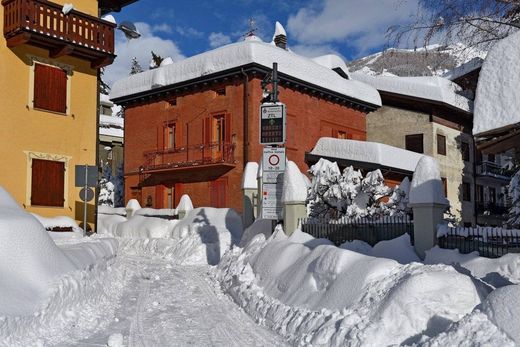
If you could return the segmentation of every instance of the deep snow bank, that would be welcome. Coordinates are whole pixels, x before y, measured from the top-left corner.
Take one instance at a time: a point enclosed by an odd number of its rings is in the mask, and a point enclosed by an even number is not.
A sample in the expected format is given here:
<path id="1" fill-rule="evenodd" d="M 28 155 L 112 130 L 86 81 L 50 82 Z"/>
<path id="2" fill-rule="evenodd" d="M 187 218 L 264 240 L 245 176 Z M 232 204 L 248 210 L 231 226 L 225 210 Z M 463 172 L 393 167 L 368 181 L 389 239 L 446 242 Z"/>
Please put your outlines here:
<path id="1" fill-rule="evenodd" d="M 219 265 L 216 274 L 224 289 L 252 316 L 296 344 L 327 345 L 344 345 L 346 340 L 351 345 L 384 345 L 416 342 L 423 335 L 435 335 L 444 330 L 451 322 L 458 321 L 480 303 L 479 295 L 471 279 L 444 265 L 425 266 L 418 263 L 402 265 L 392 260 L 372 257 L 328 245 L 299 232 L 288 238 L 279 229 L 266 241 L 263 234 L 254 237 L 244 249 L 234 248 L 224 256 Z"/>
<path id="2" fill-rule="evenodd" d="M 57 246 L 40 221 L 34 216 L 20 208 L 8 193 L 0 186 L 0 316 L 21 316 L 31 314 L 40 307 L 49 296 L 55 283 L 61 276 L 85 269 L 104 262 L 115 255 L 117 248 L 117 242 L 112 239 L 94 241 L 86 239 L 79 242 L 75 240 L 69 240 L 71 244 Z"/>
<path id="3" fill-rule="evenodd" d="M 113 216 L 101 217 L 104 231 L 110 232 L 118 238 L 121 251 L 133 254 L 145 254 L 163 256 L 171 259 L 177 263 L 186 264 L 202 264 L 217 265 L 223 254 L 234 244 L 238 244 L 243 233 L 242 221 L 239 215 L 232 209 L 221 209 L 205 207 L 193 209 L 181 220 L 167 220 L 151 217 L 136 215 L 124 221 Z"/>

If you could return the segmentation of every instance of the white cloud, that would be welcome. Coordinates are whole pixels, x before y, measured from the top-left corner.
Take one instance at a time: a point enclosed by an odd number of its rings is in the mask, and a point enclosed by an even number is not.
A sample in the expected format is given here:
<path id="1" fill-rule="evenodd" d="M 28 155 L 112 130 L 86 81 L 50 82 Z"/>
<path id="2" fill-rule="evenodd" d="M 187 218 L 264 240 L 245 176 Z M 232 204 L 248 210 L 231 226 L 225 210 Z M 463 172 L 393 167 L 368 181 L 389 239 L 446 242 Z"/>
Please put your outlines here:
<path id="1" fill-rule="evenodd" d="M 154 32 L 159 32 L 172 33 L 172 28 L 169 24 L 165 23 L 161 23 L 163 24 L 155 25 L 152 27 L 152 31 Z"/>
<path id="2" fill-rule="evenodd" d="M 326 0 L 321 4 L 314 3 L 301 9 L 295 14 L 290 16 L 287 25 L 289 40 L 293 39 L 302 45 L 323 45 L 331 43 L 344 43 L 358 50 L 358 53 L 363 53 L 370 49 L 384 44 L 387 40 L 385 36 L 386 31 L 389 26 L 409 21 L 412 15 L 416 13 L 419 6 L 417 0 L 404 0 L 400 1 L 392 0 Z"/>
<path id="3" fill-rule="evenodd" d="M 338 50 L 331 45 L 297 45 L 293 46 L 289 46 L 290 50 L 300 55 L 307 57 L 312 58 L 328 54 L 334 54 L 339 56 L 346 60 Z"/>
<path id="4" fill-rule="evenodd" d="M 184 27 L 178 26 L 174 29 L 182 36 L 187 37 L 200 38 L 204 36 L 204 33 L 194 28 L 190 27 Z"/>
<path id="5" fill-rule="evenodd" d="M 227 44 L 231 43 L 231 37 L 220 32 L 212 32 L 209 36 L 209 43 L 212 48 L 214 48 Z"/>
<path id="6" fill-rule="evenodd" d="M 136 57 L 144 69 L 148 68 L 151 57 L 151 50 L 163 57 L 172 57 L 173 61 L 177 61 L 185 58 L 179 49 L 173 41 L 164 39 L 154 35 L 153 31 L 149 24 L 140 22 L 135 24 L 141 35 L 140 39 L 127 40 L 120 31 L 116 31 L 115 50 L 117 56 L 113 64 L 107 67 L 104 76 L 105 82 L 112 86 L 114 81 L 127 77 L 129 74 L 132 58 Z"/>

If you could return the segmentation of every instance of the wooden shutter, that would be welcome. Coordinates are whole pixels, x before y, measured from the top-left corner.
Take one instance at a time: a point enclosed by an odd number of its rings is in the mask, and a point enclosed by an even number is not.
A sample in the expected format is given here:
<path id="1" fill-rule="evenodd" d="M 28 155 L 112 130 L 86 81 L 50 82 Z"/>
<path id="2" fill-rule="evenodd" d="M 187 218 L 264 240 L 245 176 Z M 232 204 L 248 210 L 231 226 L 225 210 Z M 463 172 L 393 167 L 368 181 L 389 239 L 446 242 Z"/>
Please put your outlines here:
<path id="1" fill-rule="evenodd" d="M 210 194 L 211 206 L 217 208 L 222 208 L 226 207 L 227 196 L 227 178 L 222 178 L 211 182 L 210 190 Z"/>
<path id="2" fill-rule="evenodd" d="M 203 140 L 204 144 L 207 144 L 211 143 L 211 117 L 207 117 L 204 119 L 203 134 Z"/>
<path id="3" fill-rule="evenodd" d="M 224 120 L 225 126 L 224 125 L 225 130 L 225 136 L 224 141 L 227 143 L 231 143 L 232 136 L 231 119 L 231 113 L 230 115 L 229 113 L 225 115 L 225 122 Z"/>
<path id="4" fill-rule="evenodd" d="M 34 73 L 34 107 L 37 108 L 62 113 L 66 113 L 67 109 L 67 73 L 62 69 L 46 65 L 36 63 Z"/>
<path id="5" fill-rule="evenodd" d="M 424 153 L 424 149 L 423 144 L 424 143 L 423 138 L 423 134 L 415 134 L 413 135 L 406 135 L 405 138 L 405 148 L 408 150 L 413 151 L 419 153 Z"/>
<path id="6" fill-rule="evenodd" d="M 64 204 L 64 184 L 65 166 L 64 162 L 52 161 L 47 160 L 33 159 L 32 162 L 32 175 L 31 198 L 31 205 L 50 206 L 58 206 L 62 207 Z"/>

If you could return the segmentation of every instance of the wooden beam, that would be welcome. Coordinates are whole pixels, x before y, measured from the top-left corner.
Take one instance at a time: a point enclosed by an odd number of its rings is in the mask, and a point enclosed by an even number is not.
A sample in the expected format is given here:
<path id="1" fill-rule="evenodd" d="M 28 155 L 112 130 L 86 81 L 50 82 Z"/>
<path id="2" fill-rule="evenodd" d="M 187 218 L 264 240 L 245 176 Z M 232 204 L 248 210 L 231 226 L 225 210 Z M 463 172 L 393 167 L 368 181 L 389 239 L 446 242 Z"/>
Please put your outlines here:
<path id="1" fill-rule="evenodd" d="M 50 49 L 49 56 L 52 58 L 58 58 L 62 56 L 69 55 L 74 51 L 74 47 L 70 45 L 66 44 L 65 45 L 57 47 L 51 50 Z"/>
<path id="2" fill-rule="evenodd" d="M 107 57 L 102 57 L 95 60 L 91 61 L 91 68 L 95 69 L 99 68 L 112 64 L 113 61 L 115 57 L 113 56 L 105 56 Z"/>
<path id="3" fill-rule="evenodd" d="M 23 32 L 23 33 L 14 36 L 7 39 L 7 47 L 11 48 L 16 47 L 20 45 L 25 44 L 30 41 L 31 37 L 30 33 Z"/>

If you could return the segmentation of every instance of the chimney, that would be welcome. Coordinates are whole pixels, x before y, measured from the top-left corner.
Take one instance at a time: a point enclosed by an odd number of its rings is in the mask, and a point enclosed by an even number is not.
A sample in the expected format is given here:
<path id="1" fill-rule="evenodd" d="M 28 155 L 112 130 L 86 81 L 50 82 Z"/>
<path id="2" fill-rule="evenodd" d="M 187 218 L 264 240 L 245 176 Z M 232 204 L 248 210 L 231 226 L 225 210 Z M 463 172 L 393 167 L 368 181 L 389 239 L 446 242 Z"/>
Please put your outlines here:
<path id="1" fill-rule="evenodd" d="M 281 48 L 283 49 L 287 49 L 287 37 L 286 32 L 282 25 L 277 21 L 275 27 L 275 32 L 273 37 L 273 41 L 276 46 Z"/>

